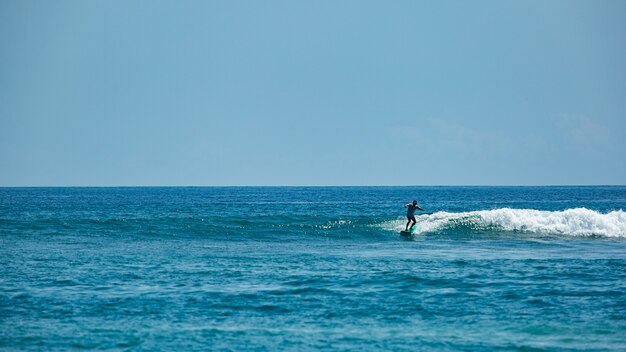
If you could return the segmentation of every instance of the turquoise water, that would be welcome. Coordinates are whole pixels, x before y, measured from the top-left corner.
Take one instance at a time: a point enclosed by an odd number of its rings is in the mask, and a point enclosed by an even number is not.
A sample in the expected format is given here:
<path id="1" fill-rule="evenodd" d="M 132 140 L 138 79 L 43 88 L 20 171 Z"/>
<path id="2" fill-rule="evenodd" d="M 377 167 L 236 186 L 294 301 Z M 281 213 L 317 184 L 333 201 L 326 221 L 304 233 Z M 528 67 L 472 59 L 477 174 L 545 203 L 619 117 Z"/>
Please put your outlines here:
<path id="1" fill-rule="evenodd" d="M 626 350 L 626 212 L 626 187 L 255 187 L 237 188 L 0 188 L 0 349 L 7 350 L 379 350 L 581 350 Z M 398 235 L 405 223 L 403 205 L 416 198 L 429 214 L 419 216 L 415 235 L 408 237 Z"/>

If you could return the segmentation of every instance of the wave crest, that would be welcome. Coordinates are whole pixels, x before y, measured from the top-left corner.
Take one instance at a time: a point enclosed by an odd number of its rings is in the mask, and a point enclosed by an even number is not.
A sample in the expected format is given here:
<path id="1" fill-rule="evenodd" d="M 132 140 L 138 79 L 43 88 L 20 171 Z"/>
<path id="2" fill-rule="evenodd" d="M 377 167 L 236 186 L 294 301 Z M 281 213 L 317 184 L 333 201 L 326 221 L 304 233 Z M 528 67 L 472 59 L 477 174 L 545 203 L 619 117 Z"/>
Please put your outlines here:
<path id="1" fill-rule="evenodd" d="M 520 209 L 502 208 L 500 209 L 453 213 L 447 212 L 439 212 L 427 215 L 418 216 L 415 234 L 419 234 L 457 228 L 466 228 L 481 230 L 519 231 L 524 232 L 581 236 L 626 237 L 626 212 L 619 210 L 604 214 L 596 211 L 584 208 L 569 209 L 562 211 L 548 211 L 528 209 Z M 405 220 L 395 220 L 382 224 L 383 228 L 394 231 L 404 229 Z"/>

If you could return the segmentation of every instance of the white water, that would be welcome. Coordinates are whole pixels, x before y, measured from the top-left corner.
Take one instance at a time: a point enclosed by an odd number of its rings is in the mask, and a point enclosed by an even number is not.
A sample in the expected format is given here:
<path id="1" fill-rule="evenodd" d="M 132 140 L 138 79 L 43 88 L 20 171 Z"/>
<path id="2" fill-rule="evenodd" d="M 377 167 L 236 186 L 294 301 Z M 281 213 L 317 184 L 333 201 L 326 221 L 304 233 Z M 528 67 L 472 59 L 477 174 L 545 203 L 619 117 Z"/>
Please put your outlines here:
<path id="1" fill-rule="evenodd" d="M 558 234 L 578 236 L 626 237 L 626 212 L 619 210 L 604 214 L 596 211 L 584 208 L 569 209 L 562 211 L 546 211 L 527 209 L 518 209 L 503 208 L 499 209 L 456 213 L 444 212 L 418 216 L 415 234 L 434 232 L 447 228 L 466 227 L 477 229 L 493 229 L 505 231 L 518 231 L 535 233 Z M 393 220 L 380 225 L 385 229 L 397 231 L 404 229 L 407 220 Z"/>

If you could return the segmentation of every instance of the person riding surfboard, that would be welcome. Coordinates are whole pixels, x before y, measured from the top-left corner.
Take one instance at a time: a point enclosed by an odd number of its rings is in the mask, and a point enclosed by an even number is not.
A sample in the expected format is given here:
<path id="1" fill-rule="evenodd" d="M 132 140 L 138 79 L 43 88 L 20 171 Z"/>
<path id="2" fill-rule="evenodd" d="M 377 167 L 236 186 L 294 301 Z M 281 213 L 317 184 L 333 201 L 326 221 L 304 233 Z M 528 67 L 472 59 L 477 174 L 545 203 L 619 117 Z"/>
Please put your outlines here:
<path id="1" fill-rule="evenodd" d="M 416 200 L 413 200 L 413 202 L 405 205 L 404 207 L 407 208 L 407 217 L 408 221 L 405 228 L 405 232 L 409 230 L 409 225 L 412 221 L 411 230 L 412 230 L 414 225 L 416 224 L 416 220 L 415 215 L 416 210 L 424 211 L 418 204 Z"/>

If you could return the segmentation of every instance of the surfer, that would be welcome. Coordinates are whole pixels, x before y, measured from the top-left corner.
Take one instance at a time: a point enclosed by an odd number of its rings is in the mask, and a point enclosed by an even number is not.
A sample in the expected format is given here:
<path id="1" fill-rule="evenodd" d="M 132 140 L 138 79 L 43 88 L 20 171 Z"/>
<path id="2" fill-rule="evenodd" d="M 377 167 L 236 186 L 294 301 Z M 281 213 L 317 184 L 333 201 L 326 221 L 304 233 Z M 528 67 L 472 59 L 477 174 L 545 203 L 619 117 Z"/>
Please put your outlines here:
<path id="1" fill-rule="evenodd" d="M 408 221 L 406 225 L 405 231 L 408 231 L 409 227 L 409 225 L 412 221 L 411 230 L 416 223 L 415 213 L 417 209 L 421 211 L 425 210 L 418 206 L 416 199 L 412 201 L 414 202 L 405 205 L 404 207 L 407 208 L 407 215 Z"/>

